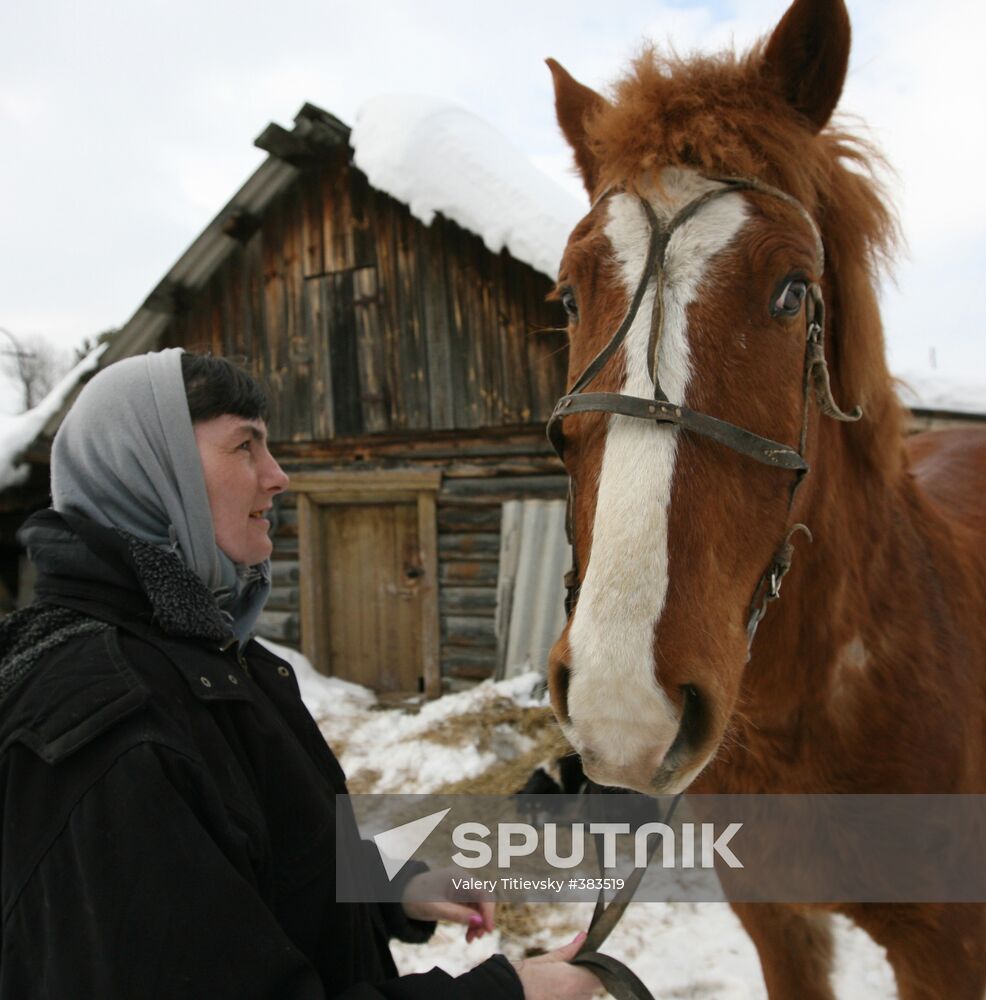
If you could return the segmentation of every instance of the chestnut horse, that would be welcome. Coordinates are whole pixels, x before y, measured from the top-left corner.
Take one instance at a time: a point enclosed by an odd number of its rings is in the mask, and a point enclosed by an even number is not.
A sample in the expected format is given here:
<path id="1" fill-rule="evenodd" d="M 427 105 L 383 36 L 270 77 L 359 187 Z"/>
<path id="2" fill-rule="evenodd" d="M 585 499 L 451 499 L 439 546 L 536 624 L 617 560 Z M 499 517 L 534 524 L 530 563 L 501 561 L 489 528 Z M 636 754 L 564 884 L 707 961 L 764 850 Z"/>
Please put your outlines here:
<path id="1" fill-rule="evenodd" d="M 571 390 L 557 407 L 550 429 L 572 479 L 571 530 L 576 560 L 568 625 L 551 652 L 550 683 L 555 712 L 593 781 L 654 794 L 692 790 L 737 793 L 983 793 L 986 781 L 986 434 L 962 428 L 904 438 L 906 419 L 887 368 L 874 277 L 893 248 L 896 226 L 872 174 L 873 150 L 829 123 L 846 74 L 851 27 L 842 0 L 796 0 L 769 37 L 744 57 L 639 58 L 608 100 L 579 83 L 552 60 L 558 116 L 593 206 L 568 239 L 556 291 L 569 316 Z M 850 905 L 822 908 L 746 903 L 733 907 L 757 946 L 770 1000 L 831 999 L 828 909 L 843 911 L 885 948 L 903 998 L 981 999 L 986 989 L 986 914 L 982 905 Z"/>

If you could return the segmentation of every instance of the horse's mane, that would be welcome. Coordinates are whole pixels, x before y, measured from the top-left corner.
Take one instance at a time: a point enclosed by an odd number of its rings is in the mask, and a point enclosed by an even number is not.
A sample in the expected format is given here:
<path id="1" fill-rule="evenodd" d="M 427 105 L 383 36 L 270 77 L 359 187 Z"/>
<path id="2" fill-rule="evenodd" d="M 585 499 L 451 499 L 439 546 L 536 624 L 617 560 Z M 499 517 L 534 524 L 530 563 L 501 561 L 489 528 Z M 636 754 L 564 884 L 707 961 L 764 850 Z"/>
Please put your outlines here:
<path id="1" fill-rule="evenodd" d="M 843 129 L 829 126 L 818 132 L 789 106 L 762 69 L 763 41 L 746 55 L 666 56 L 649 47 L 634 61 L 630 72 L 613 86 L 612 100 L 601 105 L 586 123 L 586 135 L 599 170 L 599 189 L 633 182 L 645 174 L 656 177 L 665 165 L 691 168 L 711 176 L 743 176 L 761 178 L 798 198 L 818 221 L 823 235 L 829 280 L 830 358 L 838 399 L 848 407 L 861 402 L 867 417 L 855 438 L 862 446 L 862 455 L 891 475 L 899 469 L 902 414 L 887 367 L 875 288 L 880 273 L 890 264 L 900 231 L 875 172 L 886 165 L 873 144 Z"/>

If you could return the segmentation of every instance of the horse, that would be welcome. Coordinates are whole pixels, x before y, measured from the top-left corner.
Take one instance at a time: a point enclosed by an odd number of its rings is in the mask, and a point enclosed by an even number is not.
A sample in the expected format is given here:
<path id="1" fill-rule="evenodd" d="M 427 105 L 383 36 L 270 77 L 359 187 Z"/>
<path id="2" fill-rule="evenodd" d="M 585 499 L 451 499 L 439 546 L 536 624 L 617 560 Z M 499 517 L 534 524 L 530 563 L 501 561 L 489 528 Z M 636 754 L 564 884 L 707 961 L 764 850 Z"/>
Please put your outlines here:
<path id="1" fill-rule="evenodd" d="M 844 0 L 795 0 L 769 35 L 745 54 L 677 57 L 647 49 L 604 97 L 551 61 L 557 117 L 592 205 L 569 236 L 554 293 L 568 315 L 570 387 L 552 414 L 549 431 L 571 479 L 569 519 L 575 564 L 569 578 L 569 619 L 548 658 L 553 712 L 593 781 L 646 793 L 981 793 L 986 791 L 986 436 L 978 429 L 944 429 L 911 436 L 887 365 L 875 282 L 894 254 L 899 228 L 879 181 L 881 158 L 872 145 L 831 121 L 845 81 L 852 33 Z M 979 904 L 834 904 L 826 906 L 736 903 L 733 908 L 756 946 L 770 1000 L 832 1000 L 830 911 L 843 912 L 886 950 L 902 1000 L 980 1000 L 986 990 L 986 908 Z"/>

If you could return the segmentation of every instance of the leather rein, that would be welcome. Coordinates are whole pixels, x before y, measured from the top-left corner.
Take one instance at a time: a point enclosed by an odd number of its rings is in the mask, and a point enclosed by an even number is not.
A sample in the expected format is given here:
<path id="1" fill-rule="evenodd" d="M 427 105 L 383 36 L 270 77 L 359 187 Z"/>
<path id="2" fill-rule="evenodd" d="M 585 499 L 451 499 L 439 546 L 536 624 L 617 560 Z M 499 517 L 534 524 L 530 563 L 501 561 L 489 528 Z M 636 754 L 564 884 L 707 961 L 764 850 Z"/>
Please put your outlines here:
<path id="1" fill-rule="evenodd" d="M 673 233 L 708 204 L 734 192 L 751 191 L 776 198 L 795 208 L 810 226 L 815 240 L 820 278 L 824 265 L 824 248 L 818 227 L 803 205 L 787 193 L 757 180 L 733 177 L 709 177 L 723 186 L 710 189 L 681 208 L 666 225 L 659 221 L 649 201 L 637 195 L 651 231 L 644 268 L 626 314 L 610 340 L 581 373 L 569 391 L 559 399 L 547 423 L 547 436 L 556 453 L 564 461 L 563 419 L 577 413 L 604 412 L 676 427 L 709 439 L 767 466 L 795 473 L 789 492 L 787 514 L 789 518 L 797 491 L 809 470 L 806 453 L 811 395 L 817 399 L 821 413 L 843 422 L 857 421 L 863 414 L 858 406 L 846 414 L 833 400 L 824 347 L 824 303 L 819 282 L 808 283 L 805 301 L 806 343 L 803 377 L 803 412 L 797 448 L 762 436 L 731 423 L 669 400 L 661 385 L 659 368 L 660 348 L 664 330 L 664 300 L 667 250 Z M 607 907 L 601 890 L 587 935 L 573 963 L 589 967 L 616 1000 L 654 1000 L 647 987 L 625 964 L 599 952 L 599 948 L 620 920 L 646 869 L 636 869 Z M 656 282 L 647 356 L 654 392 L 650 399 L 609 392 L 585 392 L 627 337 L 652 279 Z M 749 650 L 769 603 L 780 596 L 781 582 L 792 564 L 794 535 L 800 531 L 812 539 L 808 526 L 797 522 L 786 529 L 781 542 L 752 594 L 746 630 Z M 566 614 L 572 618 L 581 586 L 574 539 L 574 483 L 570 476 L 566 528 L 574 559 L 566 578 Z M 669 823 L 681 794 L 672 803 L 663 822 Z M 613 189 L 604 192 L 595 204 L 612 194 Z"/>

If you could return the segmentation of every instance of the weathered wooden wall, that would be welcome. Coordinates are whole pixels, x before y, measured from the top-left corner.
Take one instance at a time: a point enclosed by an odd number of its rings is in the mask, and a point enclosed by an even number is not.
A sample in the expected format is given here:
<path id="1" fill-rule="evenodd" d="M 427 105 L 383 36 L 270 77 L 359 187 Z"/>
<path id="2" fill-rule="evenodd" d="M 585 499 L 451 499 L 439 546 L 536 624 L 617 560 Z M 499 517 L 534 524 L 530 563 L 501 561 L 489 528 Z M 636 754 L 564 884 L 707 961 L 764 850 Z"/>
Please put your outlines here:
<path id="1" fill-rule="evenodd" d="M 565 337 L 553 329 L 564 322 L 558 305 L 544 301 L 552 282 L 505 253 L 492 254 L 479 238 L 440 217 L 427 227 L 411 216 L 407 207 L 370 186 L 342 147 L 302 171 L 296 180 L 267 210 L 257 229 L 219 269 L 202 292 L 174 317 L 161 346 L 201 347 L 230 356 L 243 355 L 270 384 L 274 405 L 270 431 L 274 441 L 306 442 L 390 432 L 468 429 L 537 424 L 547 418 L 565 379 Z"/>
<path id="2" fill-rule="evenodd" d="M 479 680 L 491 676 L 496 666 L 495 608 L 500 545 L 501 508 L 504 500 L 529 498 L 560 499 L 566 495 L 567 483 L 563 468 L 538 430 L 465 437 L 433 436 L 412 441 L 349 442 L 312 449 L 296 446 L 280 455 L 287 472 L 399 468 L 440 469 L 444 477 L 438 499 L 440 662 L 442 678 L 453 681 Z M 289 492 L 279 500 L 280 522 L 274 537 L 274 588 L 262 621 L 263 634 L 295 646 L 299 638 L 298 532 L 295 499 Z M 366 450 L 375 444 L 371 457 Z"/>

